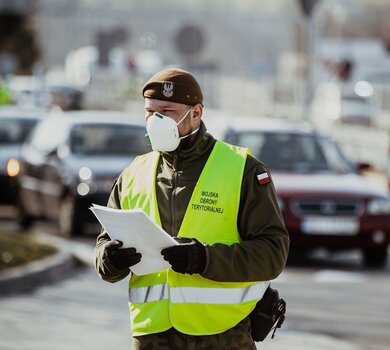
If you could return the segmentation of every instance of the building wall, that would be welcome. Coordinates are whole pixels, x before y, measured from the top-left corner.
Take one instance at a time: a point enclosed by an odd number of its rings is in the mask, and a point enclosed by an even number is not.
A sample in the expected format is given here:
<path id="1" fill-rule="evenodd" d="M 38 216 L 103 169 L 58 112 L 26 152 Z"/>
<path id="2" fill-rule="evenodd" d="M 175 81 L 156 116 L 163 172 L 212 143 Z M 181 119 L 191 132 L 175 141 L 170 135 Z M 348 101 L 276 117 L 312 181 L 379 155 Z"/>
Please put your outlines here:
<path id="1" fill-rule="evenodd" d="M 161 52 L 167 64 L 186 63 L 186 57 L 180 54 L 175 44 L 175 37 L 181 27 L 189 24 L 198 26 L 204 35 L 204 49 L 191 58 L 202 64 L 214 64 L 223 70 L 241 73 L 248 71 L 260 59 L 265 60 L 268 65 L 267 69 L 274 70 L 276 66 L 276 58 L 281 51 L 295 49 L 295 34 L 290 30 L 297 18 L 295 11 L 264 12 L 261 7 L 253 11 L 236 11 L 233 6 L 226 6 L 226 2 L 216 1 L 211 8 L 206 1 L 167 1 L 163 3 L 155 1 L 117 1 L 109 3 L 105 1 L 58 1 L 41 0 L 40 10 L 36 17 L 40 32 L 41 41 L 44 53 L 44 64 L 49 65 L 62 64 L 68 52 L 82 46 L 96 44 L 96 32 L 120 27 L 126 30 L 127 40 L 121 46 L 127 50 L 134 52 L 145 48 L 144 33 L 154 33 L 157 42 L 153 48 Z"/>

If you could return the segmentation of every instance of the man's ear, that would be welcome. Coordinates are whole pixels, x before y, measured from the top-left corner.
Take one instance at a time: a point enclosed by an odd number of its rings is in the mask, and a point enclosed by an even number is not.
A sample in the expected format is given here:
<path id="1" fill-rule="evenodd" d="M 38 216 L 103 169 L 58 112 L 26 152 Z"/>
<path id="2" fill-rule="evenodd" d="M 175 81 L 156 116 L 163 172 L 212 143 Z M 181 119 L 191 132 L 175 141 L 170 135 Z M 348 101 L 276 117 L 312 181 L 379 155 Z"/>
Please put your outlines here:
<path id="1" fill-rule="evenodd" d="M 193 120 L 195 124 L 199 124 L 203 114 L 203 105 L 199 103 L 193 106 L 193 112 L 192 114 Z"/>

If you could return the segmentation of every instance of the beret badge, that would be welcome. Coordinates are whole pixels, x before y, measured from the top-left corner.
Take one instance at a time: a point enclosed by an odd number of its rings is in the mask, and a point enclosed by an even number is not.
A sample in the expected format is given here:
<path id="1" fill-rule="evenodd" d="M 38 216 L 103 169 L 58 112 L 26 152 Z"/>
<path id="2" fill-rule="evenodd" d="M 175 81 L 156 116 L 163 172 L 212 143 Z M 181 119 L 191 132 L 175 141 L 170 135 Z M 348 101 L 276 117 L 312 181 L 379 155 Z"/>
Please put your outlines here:
<path id="1" fill-rule="evenodd" d="M 164 82 L 163 85 L 163 90 L 162 92 L 165 97 L 172 97 L 174 93 L 174 84 L 171 82 Z"/>

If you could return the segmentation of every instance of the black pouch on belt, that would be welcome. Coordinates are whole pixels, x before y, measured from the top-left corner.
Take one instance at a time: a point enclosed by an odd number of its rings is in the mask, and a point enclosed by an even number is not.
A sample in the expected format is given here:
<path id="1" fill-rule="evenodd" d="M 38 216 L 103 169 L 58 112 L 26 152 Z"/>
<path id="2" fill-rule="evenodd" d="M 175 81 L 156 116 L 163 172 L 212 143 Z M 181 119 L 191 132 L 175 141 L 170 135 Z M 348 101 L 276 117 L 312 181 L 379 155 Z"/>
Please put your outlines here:
<path id="1" fill-rule="evenodd" d="M 276 329 L 281 327 L 285 319 L 286 307 L 286 302 L 280 298 L 277 290 L 268 286 L 268 287 L 263 296 L 249 316 L 251 325 L 251 334 L 254 341 L 263 341 L 273 328 L 272 338 L 274 337 Z"/>

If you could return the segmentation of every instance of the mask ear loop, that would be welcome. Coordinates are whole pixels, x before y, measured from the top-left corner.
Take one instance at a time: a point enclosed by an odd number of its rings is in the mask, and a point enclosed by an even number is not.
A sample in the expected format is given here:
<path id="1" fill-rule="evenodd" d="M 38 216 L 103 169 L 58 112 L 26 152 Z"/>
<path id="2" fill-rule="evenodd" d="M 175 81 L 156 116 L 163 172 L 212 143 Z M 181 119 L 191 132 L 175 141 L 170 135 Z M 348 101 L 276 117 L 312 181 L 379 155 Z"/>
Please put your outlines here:
<path id="1" fill-rule="evenodd" d="M 178 138 L 181 140 L 182 140 L 194 134 L 198 131 L 200 127 L 199 127 L 193 131 L 189 134 Z M 186 113 L 183 117 L 177 124 L 177 126 L 186 118 L 188 114 L 191 110 L 194 107 L 191 107 Z"/>
<path id="2" fill-rule="evenodd" d="M 189 134 L 178 138 L 181 140 L 184 139 L 196 133 L 199 129 L 199 127 L 193 131 Z"/>
<path id="3" fill-rule="evenodd" d="M 176 125 L 178 126 L 187 116 L 192 109 L 194 107 L 191 107 L 182 118 Z"/>

